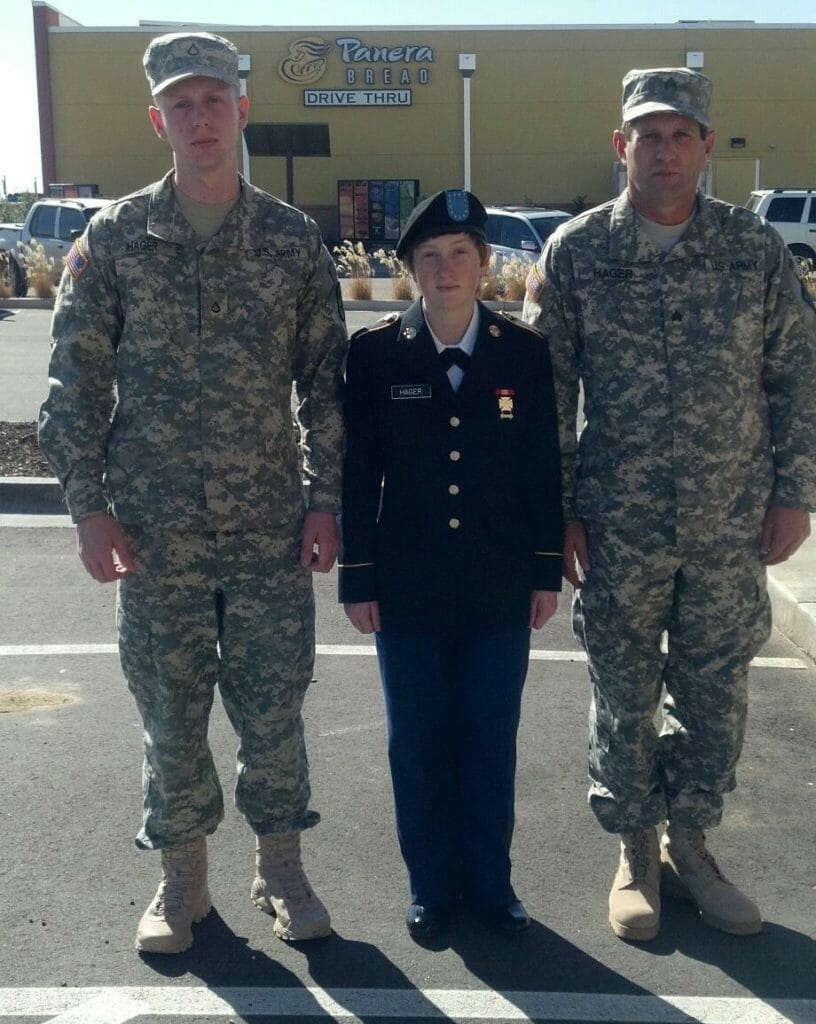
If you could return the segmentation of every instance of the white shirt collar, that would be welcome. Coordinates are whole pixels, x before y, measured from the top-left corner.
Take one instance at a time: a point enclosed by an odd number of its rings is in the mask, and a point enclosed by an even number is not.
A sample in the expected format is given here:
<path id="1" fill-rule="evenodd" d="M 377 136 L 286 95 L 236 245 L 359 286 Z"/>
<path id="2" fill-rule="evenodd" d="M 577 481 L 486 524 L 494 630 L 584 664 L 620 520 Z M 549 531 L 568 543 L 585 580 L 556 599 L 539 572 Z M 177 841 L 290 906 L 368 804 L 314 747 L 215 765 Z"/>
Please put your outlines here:
<path id="1" fill-rule="evenodd" d="M 474 308 L 472 317 L 459 343 L 455 346 L 445 345 L 438 340 L 426 318 L 426 324 L 439 354 L 446 348 L 457 347 L 469 355 L 472 355 L 475 345 L 478 333 L 479 321 L 479 310 L 478 306 L 474 301 Z"/>

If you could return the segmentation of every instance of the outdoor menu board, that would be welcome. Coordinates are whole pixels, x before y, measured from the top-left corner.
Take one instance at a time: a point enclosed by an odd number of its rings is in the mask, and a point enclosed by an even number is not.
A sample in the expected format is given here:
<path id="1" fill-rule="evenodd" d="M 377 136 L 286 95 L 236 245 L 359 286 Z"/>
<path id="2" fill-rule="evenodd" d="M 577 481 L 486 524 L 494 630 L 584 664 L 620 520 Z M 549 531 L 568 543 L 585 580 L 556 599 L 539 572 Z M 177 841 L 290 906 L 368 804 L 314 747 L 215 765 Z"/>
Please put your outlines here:
<path id="1" fill-rule="evenodd" d="M 344 240 L 368 242 L 396 242 L 405 223 L 419 198 L 419 182 L 415 179 L 347 179 L 338 181 L 338 199 L 339 237 Z"/>

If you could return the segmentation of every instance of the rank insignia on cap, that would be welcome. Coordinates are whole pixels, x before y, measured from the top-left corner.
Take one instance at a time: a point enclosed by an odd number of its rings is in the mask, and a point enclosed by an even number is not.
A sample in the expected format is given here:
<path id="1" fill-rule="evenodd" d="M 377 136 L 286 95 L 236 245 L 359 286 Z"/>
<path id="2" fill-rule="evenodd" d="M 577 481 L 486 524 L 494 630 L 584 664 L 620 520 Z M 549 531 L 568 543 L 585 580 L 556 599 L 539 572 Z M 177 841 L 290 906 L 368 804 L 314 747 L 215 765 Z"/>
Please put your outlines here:
<path id="1" fill-rule="evenodd" d="M 90 266 L 90 260 L 88 254 L 85 252 L 81 238 L 75 241 L 65 259 L 65 265 L 74 280 L 78 280 Z"/>

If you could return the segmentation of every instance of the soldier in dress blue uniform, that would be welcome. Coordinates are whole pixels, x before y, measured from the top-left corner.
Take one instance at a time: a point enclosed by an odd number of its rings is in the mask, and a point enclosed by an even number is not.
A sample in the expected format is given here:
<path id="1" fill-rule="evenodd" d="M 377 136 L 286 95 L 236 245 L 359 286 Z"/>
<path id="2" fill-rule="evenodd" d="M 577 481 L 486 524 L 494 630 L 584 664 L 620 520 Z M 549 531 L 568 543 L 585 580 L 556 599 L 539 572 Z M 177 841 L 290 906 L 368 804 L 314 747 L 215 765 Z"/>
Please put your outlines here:
<path id="1" fill-rule="evenodd" d="M 511 933 L 525 930 L 530 921 L 510 882 L 517 730 L 532 628 L 540 628 L 554 613 L 560 587 L 562 532 L 557 429 L 549 354 L 543 336 L 508 317 L 496 315 L 475 299 L 491 253 L 484 236 L 486 209 L 466 190 L 443 190 L 416 206 L 396 247 L 423 296 L 400 317 L 394 314 L 354 335 L 348 359 L 340 598 L 353 625 L 363 633 L 375 633 L 388 720 L 388 746 L 400 847 L 409 872 L 410 898 L 406 924 L 413 937 L 425 938 L 442 928 L 457 901 L 466 900 L 480 910 L 489 924 Z"/>

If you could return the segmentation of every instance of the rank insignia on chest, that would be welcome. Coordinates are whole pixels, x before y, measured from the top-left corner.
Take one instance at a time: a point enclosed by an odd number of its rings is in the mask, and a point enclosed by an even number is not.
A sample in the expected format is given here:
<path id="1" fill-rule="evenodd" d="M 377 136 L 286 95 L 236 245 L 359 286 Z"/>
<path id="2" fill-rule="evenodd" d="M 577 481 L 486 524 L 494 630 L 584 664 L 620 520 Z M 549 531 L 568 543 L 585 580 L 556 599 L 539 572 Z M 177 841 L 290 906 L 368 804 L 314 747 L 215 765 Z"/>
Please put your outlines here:
<path id="1" fill-rule="evenodd" d="M 513 419 L 514 415 L 514 399 L 515 391 L 511 388 L 497 388 L 495 392 L 498 402 L 498 407 L 500 419 Z"/>

